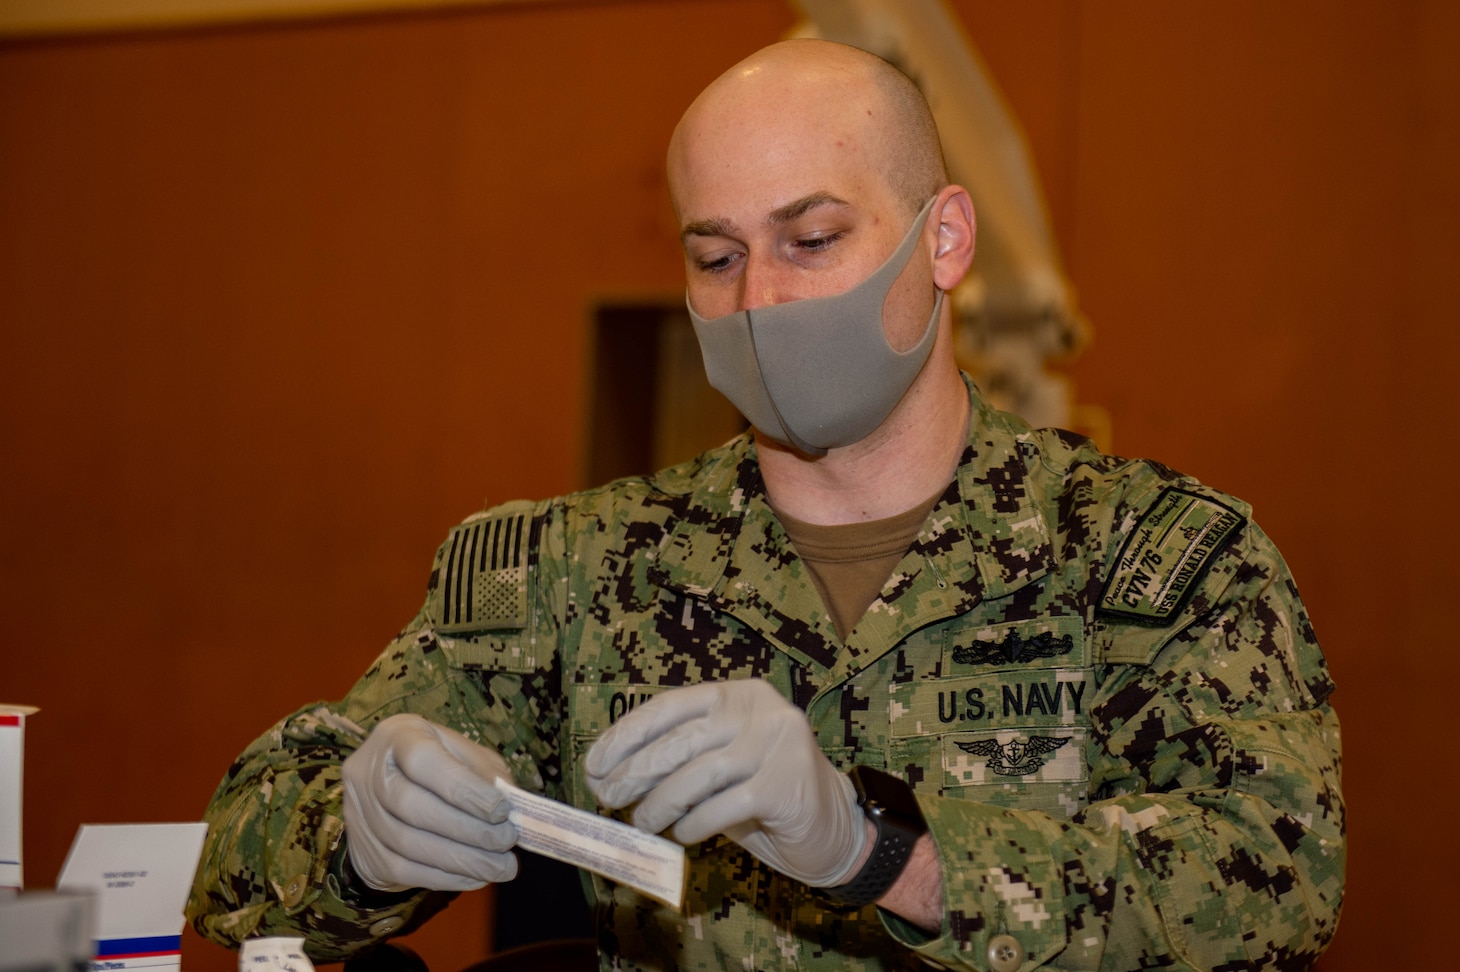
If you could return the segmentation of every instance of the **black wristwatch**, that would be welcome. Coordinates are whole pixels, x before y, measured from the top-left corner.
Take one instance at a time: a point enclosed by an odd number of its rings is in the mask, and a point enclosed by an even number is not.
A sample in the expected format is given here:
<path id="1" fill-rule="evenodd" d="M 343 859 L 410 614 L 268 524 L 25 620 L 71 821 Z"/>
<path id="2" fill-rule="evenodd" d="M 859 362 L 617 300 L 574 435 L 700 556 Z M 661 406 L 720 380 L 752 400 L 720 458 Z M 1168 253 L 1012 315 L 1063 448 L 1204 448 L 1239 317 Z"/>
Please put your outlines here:
<path id="1" fill-rule="evenodd" d="M 423 889 L 415 888 L 402 891 L 385 891 L 371 887 L 356 872 L 349 855 L 346 839 L 342 839 L 336 851 L 336 859 L 331 863 L 330 873 L 335 879 L 339 888 L 338 897 L 349 905 L 370 910 L 377 910 L 398 905 L 420 894 Z"/>
<path id="2" fill-rule="evenodd" d="M 911 787 L 904 781 L 884 772 L 865 766 L 856 766 L 848 774 L 857 794 L 858 802 L 875 827 L 875 843 L 871 854 L 857 875 L 843 885 L 822 889 L 825 894 L 842 903 L 861 906 L 879 900 L 895 882 L 905 867 L 918 838 L 928 830 Z"/>

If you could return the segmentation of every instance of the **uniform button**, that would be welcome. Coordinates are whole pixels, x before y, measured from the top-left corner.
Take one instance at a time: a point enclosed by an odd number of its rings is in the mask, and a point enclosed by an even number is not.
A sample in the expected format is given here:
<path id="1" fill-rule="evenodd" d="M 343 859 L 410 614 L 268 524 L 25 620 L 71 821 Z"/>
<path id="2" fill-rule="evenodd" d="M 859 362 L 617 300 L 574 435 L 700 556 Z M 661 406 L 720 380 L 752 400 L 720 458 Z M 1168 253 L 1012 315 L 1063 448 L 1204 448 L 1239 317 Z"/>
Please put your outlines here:
<path id="1" fill-rule="evenodd" d="M 989 941 L 988 956 L 991 972 L 1014 972 L 1022 965 L 1024 958 L 1024 951 L 1021 945 L 1013 936 L 1002 934 L 994 937 Z"/>
<path id="2" fill-rule="evenodd" d="M 300 904 L 304 897 L 308 887 L 307 875 L 301 874 L 294 877 L 287 882 L 280 900 L 286 908 L 292 908 Z"/>
<path id="3" fill-rule="evenodd" d="M 404 919 L 398 916 L 388 916 L 380 919 L 372 924 L 368 930 L 372 936 L 379 937 L 388 935 L 400 928 L 404 923 Z"/>

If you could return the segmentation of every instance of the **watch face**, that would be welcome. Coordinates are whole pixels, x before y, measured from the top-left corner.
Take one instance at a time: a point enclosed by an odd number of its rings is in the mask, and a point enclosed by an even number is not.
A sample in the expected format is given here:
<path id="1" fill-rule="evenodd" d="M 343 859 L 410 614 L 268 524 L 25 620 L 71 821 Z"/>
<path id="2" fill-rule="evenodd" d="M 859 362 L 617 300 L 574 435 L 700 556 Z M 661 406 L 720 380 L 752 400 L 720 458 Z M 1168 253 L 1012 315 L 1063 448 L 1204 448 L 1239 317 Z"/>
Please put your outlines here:
<path id="1" fill-rule="evenodd" d="M 885 813 L 893 817 L 921 826 L 923 822 L 920 809 L 910 787 L 906 782 L 881 771 L 866 766 L 856 766 L 849 774 L 861 802 L 869 811 Z"/>

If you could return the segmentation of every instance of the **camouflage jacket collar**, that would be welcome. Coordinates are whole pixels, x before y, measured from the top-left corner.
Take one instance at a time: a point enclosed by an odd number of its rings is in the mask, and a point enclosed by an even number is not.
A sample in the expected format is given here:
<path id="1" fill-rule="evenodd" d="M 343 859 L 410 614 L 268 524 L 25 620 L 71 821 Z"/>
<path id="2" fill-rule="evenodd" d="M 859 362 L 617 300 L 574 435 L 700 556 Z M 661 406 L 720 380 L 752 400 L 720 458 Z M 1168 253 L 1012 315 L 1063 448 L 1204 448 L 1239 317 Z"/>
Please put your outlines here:
<path id="1" fill-rule="evenodd" d="M 968 385 L 973 409 L 969 439 L 954 478 L 933 509 L 918 536 L 848 640 L 841 645 L 814 585 L 766 500 L 753 442 L 748 434 L 726 446 L 701 472 L 681 516 L 667 526 L 655 573 L 660 583 L 704 599 L 748 624 L 790 653 L 827 669 L 857 668 L 893 647 L 911 631 L 972 609 L 981 599 L 1002 597 L 1047 573 L 1052 565 L 1052 543 L 1020 440 L 1026 430 L 1019 421 L 986 405 L 970 381 Z"/>

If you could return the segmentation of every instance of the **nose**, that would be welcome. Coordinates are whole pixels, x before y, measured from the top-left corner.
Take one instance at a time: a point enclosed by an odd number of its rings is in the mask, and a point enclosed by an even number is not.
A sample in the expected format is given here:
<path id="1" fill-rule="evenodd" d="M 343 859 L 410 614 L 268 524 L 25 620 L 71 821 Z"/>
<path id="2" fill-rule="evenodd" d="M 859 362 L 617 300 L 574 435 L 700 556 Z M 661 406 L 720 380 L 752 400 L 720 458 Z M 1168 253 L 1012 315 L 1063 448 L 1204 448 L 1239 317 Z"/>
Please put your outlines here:
<path id="1" fill-rule="evenodd" d="M 747 256 L 740 281 L 739 310 L 751 310 L 780 303 L 792 299 L 788 294 L 783 274 L 766 259 L 754 256 Z"/>

